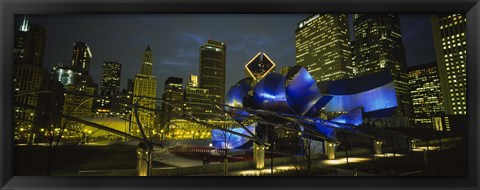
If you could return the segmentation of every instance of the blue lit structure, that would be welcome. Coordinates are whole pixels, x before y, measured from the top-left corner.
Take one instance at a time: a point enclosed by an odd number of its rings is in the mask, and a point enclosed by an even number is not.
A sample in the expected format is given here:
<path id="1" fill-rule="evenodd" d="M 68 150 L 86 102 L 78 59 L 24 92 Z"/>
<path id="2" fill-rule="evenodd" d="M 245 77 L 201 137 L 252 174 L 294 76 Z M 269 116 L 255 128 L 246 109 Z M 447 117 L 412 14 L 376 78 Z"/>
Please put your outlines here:
<path id="1" fill-rule="evenodd" d="M 253 106 L 251 107 L 267 110 L 283 113 L 293 113 L 293 111 L 288 104 L 287 99 L 285 92 L 285 83 L 286 77 L 278 73 L 270 73 L 267 75 L 254 86 L 253 91 Z"/>
<path id="2" fill-rule="evenodd" d="M 242 108 L 244 103 L 244 99 L 253 88 L 252 86 L 253 78 L 249 77 L 248 77 L 241 80 L 231 87 L 227 93 L 225 104 L 229 106 L 238 108 Z M 250 114 L 244 110 L 240 109 L 233 110 L 228 108 L 227 109 L 227 110 L 234 113 L 234 117 L 237 119 L 242 119 Z"/>
<path id="3" fill-rule="evenodd" d="M 248 139 L 222 130 L 221 130 L 216 129 L 212 130 L 212 146 L 218 149 L 245 149 L 250 147 L 254 144 L 253 143 L 252 141 Z M 235 128 L 230 130 L 250 136 L 251 136 L 244 128 L 238 127 L 240 128 Z M 246 127 L 249 131 L 255 131 L 255 125 L 251 125 Z"/>
<path id="4" fill-rule="evenodd" d="M 309 138 L 315 136 L 334 141 L 336 140 L 336 130 L 356 131 L 354 127 L 362 125 L 364 117 L 383 117 L 391 115 L 398 105 L 393 84 L 393 79 L 388 71 L 384 71 L 351 79 L 321 82 L 317 83 L 311 76 L 305 68 L 298 66 L 290 68 L 287 74 L 269 73 L 265 76 L 252 87 L 252 78 L 244 78 L 230 89 L 227 95 L 227 105 L 233 107 L 246 109 L 232 109 L 238 119 L 253 114 L 274 125 L 286 122 L 296 125 L 296 129 L 300 128 L 302 132 L 314 131 L 317 135 L 310 133 L 302 136 Z M 247 140 L 237 136 L 231 142 L 217 140 L 225 137 L 225 132 L 213 130 L 212 137 L 214 146 L 223 149 L 243 147 L 247 146 Z M 345 113 L 331 120 L 319 119 L 320 112 L 330 112 Z M 235 128 L 236 131 L 247 134 L 243 128 Z M 263 127 L 263 123 L 257 127 Z M 250 110 L 248 114 L 246 108 Z"/>
<path id="5" fill-rule="evenodd" d="M 320 90 L 316 83 L 315 79 L 311 76 L 305 68 L 298 66 L 294 66 L 296 67 L 292 67 L 285 77 L 287 78 L 287 82 L 285 90 L 285 94 L 288 100 L 288 104 L 293 108 L 294 111 L 300 115 L 305 115 L 322 97 Z"/>
<path id="6" fill-rule="evenodd" d="M 393 114 L 394 109 L 398 106 L 392 75 L 387 71 L 382 71 L 375 73 L 355 78 L 342 80 L 321 82 L 319 85 L 323 93 L 328 93 L 332 98 L 325 106 L 327 112 L 348 112 L 358 107 L 362 108 L 364 113 L 364 117 L 384 117 Z"/>
<path id="7" fill-rule="evenodd" d="M 335 118 L 330 120 L 331 121 L 350 125 L 357 126 L 361 125 L 363 123 L 362 112 L 362 108 L 359 107 L 359 108 L 354 109 L 351 111 L 345 114 L 339 116 Z"/>

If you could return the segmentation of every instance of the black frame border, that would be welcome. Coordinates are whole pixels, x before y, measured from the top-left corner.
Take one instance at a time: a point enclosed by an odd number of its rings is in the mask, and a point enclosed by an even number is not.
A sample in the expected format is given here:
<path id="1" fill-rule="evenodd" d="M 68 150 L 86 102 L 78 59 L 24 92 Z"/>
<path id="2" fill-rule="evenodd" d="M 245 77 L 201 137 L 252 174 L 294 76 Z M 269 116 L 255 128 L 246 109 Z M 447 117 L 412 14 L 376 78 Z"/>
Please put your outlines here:
<path id="1" fill-rule="evenodd" d="M 0 0 L 0 56 L 1 60 L 0 69 L 2 79 L 0 87 L 1 100 L 0 115 L 0 181 L 1 189 L 148 189 L 152 188 L 161 189 L 228 189 L 242 189 L 246 188 L 267 189 L 379 189 L 478 189 L 478 160 L 480 151 L 478 143 L 479 131 L 477 127 L 479 123 L 479 77 L 480 71 L 478 66 L 480 62 L 478 54 L 480 43 L 480 6 L 477 0 L 333 0 L 247 0 L 243 1 L 231 0 L 118 0 L 114 1 L 110 0 Z M 381 12 L 404 13 L 436 13 L 459 12 L 467 14 L 467 89 L 468 119 L 467 123 L 469 127 L 468 140 L 469 155 L 468 160 L 469 172 L 467 178 L 429 177 L 405 177 L 401 178 L 383 177 L 374 178 L 370 177 L 302 177 L 298 178 L 282 177 L 166 177 L 75 177 L 13 176 L 12 162 L 13 140 L 12 120 L 13 116 L 12 101 L 13 46 L 14 14 L 101 14 L 166 13 L 170 14 L 193 13 L 275 14 L 286 13 L 314 13 L 316 12 L 339 13 L 370 13 Z"/>

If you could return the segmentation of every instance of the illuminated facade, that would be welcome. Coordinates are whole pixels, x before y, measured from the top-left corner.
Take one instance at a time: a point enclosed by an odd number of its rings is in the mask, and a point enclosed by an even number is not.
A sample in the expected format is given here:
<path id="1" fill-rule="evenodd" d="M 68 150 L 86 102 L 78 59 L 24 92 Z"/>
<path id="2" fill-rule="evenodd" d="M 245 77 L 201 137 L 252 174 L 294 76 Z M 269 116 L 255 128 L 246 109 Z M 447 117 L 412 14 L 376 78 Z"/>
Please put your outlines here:
<path id="1" fill-rule="evenodd" d="M 68 115 L 79 118 L 89 117 L 93 115 L 92 109 L 94 102 L 93 96 L 95 91 L 96 91 L 95 87 L 86 85 L 77 85 L 74 84 L 66 86 L 66 91 L 63 109 L 63 114 Z"/>
<path id="2" fill-rule="evenodd" d="M 127 119 L 126 117 L 131 113 L 131 106 L 128 104 L 131 104 L 132 100 L 133 99 L 132 94 L 130 94 L 128 90 L 124 89 L 120 92 L 115 93 L 112 99 L 112 102 L 114 102 L 112 105 L 111 111 L 112 115 L 120 117 Z"/>
<path id="3" fill-rule="evenodd" d="M 242 137 L 222 130 L 216 129 L 215 129 L 211 131 L 212 145 L 214 147 L 217 149 L 246 149 L 252 146 L 253 142 L 252 141 Z M 232 131 L 246 135 L 251 136 L 244 128 L 238 127 L 240 128 L 233 128 Z M 255 131 L 255 126 L 253 125 L 249 125 L 251 126 L 246 126 L 247 130 L 251 131 Z"/>
<path id="4" fill-rule="evenodd" d="M 210 119 L 212 112 L 211 101 L 210 97 L 209 89 L 199 87 L 198 81 L 198 77 L 195 75 L 190 75 L 190 79 L 184 93 L 185 108 L 185 112 L 191 114 L 195 117 L 204 120 Z"/>
<path id="5" fill-rule="evenodd" d="M 336 141 L 336 129 L 354 131 L 353 126 L 360 126 L 363 122 L 363 118 L 373 118 L 390 117 L 398 105 L 392 76 L 387 70 L 349 79 L 326 81 L 318 83 L 305 68 L 298 66 L 290 68 L 288 72 L 284 75 L 277 73 L 269 73 L 255 84 L 251 86 L 253 78 L 244 78 L 231 87 L 227 95 L 227 105 L 231 107 L 227 110 L 239 121 L 243 121 L 252 115 L 256 116 L 275 125 L 284 125 L 290 121 L 283 118 L 288 117 L 292 118 L 303 125 L 299 127 L 303 132 L 305 128 L 313 129 L 322 136 L 323 140 Z M 242 139 L 240 145 L 230 145 L 228 140 L 217 140 L 227 136 L 220 134 L 225 132 L 218 130 L 212 132 L 212 141 L 217 143 L 220 148 L 228 148 L 243 147 L 246 141 L 245 137 L 234 137 Z M 322 119 L 318 117 L 323 112 L 340 112 L 344 114 L 330 120 Z M 262 123 L 255 127 L 256 135 L 262 138 L 266 128 Z M 235 132 L 249 132 L 239 128 Z M 308 134 L 305 138 L 311 138 Z"/>
<path id="6" fill-rule="evenodd" d="M 245 70 L 247 77 L 251 77 L 257 82 L 263 78 L 263 77 L 272 72 L 274 72 L 276 65 L 265 53 L 259 52 L 245 65 Z"/>
<path id="7" fill-rule="evenodd" d="M 305 67 L 317 82 L 327 80 L 335 80 L 349 78 L 352 76 L 351 54 L 349 44 L 348 23 L 347 14 L 315 14 L 298 23 L 298 27 L 295 33 L 296 55 L 296 64 L 300 66 Z"/>
<path id="8" fill-rule="evenodd" d="M 327 112 L 349 112 L 361 106 L 364 117 L 372 117 L 377 118 L 386 117 L 393 114 L 398 105 L 394 88 L 393 76 L 386 70 L 349 79 L 334 81 L 326 81 L 319 84 L 322 93 L 333 97 L 331 99 L 325 106 Z"/>
<path id="9" fill-rule="evenodd" d="M 414 120 L 414 124 L 419 125 L 426 124 L 426 126 L 431 126 L 433 116 L 434 117 L 438 117 L 444 115 L 444 110 L 437 65 L 436 63 L 432 63 L 409 68 L 409 73 L 408 73 L 411 90 L 412 105 Z"/>
<path id="10" fill-rule="evenodd" d="M 132 104 L 136 104 L 138 102 L 138 106 L 146 107 L 152 109 L 156 109 L 156 100 L 148 98 L 156 98 L 156 81 L 155 77 L 152 73 L 153 62 L 152 51 L 149 46 L 148 46 L 143 55 L 141 69 L 140 73 L 136 75 L 134 79 Z M 139 120 L 145 130 L 148 137 L 152 135 L 152 129 L 155 125 L 155 112 L 153 111 L 142 109 L 138 109 L 138 114 Z M 138 128 L 138 124 L 136 118 L 132 116 L 132 127 L 130 133 L 136 135 L 140 135 L 140 131 Z M 133 109 L 131 113 L 136 113 Z"/>
<path id="11" fill-rule="evenodd" d="M 408 79 L 406 72 L 406 67 L 404 51 L 400 27 L 400 23 L 398 14 L 353 14 L 354 22 L 355 52 L 356 52 L 355 61 L 355 70 L 356 76 L 359 76 L 376 72 L 383 70 L 387 70 L 392 74 L 398 102 L 398 108 L 396 112 L 396 116 L 400 116 L 409 117 L 411 114 L 411 102 L 409 94 Z"/>
<path id="12" fill-rule="evenodd" d="M 201 88 L 208 89 L 212 103 L 224 104 L 225 98 L 225 91 L 226 69 L 226 43 L 210 40 L 206 44 L 200 47 L 200 59 L 199 78 L 199 83 Z"/>
<path id="13" fill-rule="evenodd" d="M 121 69 L 122 67 L 120 63 L 115 62 L 111 61 L 108 61 L 103 63 L 102 72 L 102 77 L 100 91 L 100 95 L 109 99 L 117 92 L 120 90 Z"/>
<path id="14" fill-rule="evenodd" d="M 104 114 L 107 116 L 114 114 L 111 113 L 113 105 L 118 103 L 113 101 L 114 96 L 119 92 L 120 86 L 121 66 L 118 62 L 107 61 L 103 63 L 102 70 L 102 76 L 100 90 L 100 99 L 96 99 L 94 107 L 96 113 L 101 115 Z"/>
<path id="15" fill-rule="evenodd" d="M 25 95 L 17 96 L 14 99 L 15 103 L 14 103 L 14 116 L 16 124 L 16 129 L 15 133 L 20 132 L 17 130 L 24 131 L 36 131 L 39 126 L 38 125 L 42 118 L 42 114 L 45 113 L 41 109 L 45 109 L 45 102 L 41 102 L 41 98 L 43 94 L 29 94 Z M 15 64 L 14 69 L 13 77 L 14 75 L 13 84 L 14 92 L 15 94 L 24 92 L 41 90 L 45 90 L 49 79 L 47 70 L 37 66 L 29 64 Z M 36 109 L 26 108 L 23 106 L 21 104 L 24 104 L 40 108 L 40 109 Z M 33 139 L 29 139 L 31 143 Z M 20 105 L 15 105 L 16 104 L 20 104 Z"/>
<path id="16" fill-rule="evenodd" d="M 72 68 L 75 72 L 79 72 L 83 75 L 88 75 L 89 73 L 92 56 L 89 46 L 84 42 L 77 41 L 73 46 L 74 46 L 72 60 Z"/>
<path id="17" fill-rule="evenodd" d="M 440 81 L 445 113 L 449 115 L 467 115 L 466 96 L 466 34 L 466 16 L 463 14 L 437 14 L 432 16 L 432 25 L 434 40 L 436 56 L 439 71 Z"/>
<path id="18" fill-rule="evenodd" d="M 197 123 L 191 122 L 187 120 L 181 119 L 172 119 L 169 124 L 168 132 L 164 135 L 166 135 L 165 139 L 173 139 L 177 140 L 186 139 L 207 139 L 211 138 L 211 129 L 205 126 L 201 125 Z M 161 131 L 159 132 L 163 133 L 166 131 Z"/>
<path id="19" fill-rule="evenodd" d="M 75 81 L 75 79 L 80 73 L 73 71 L 69 65 L 64 61 L 59 61 L 57 65 L 52 68 L 52 76 L 54 80 L 58 81 L 65 87 L 68 85 L 73 84 Z"/>

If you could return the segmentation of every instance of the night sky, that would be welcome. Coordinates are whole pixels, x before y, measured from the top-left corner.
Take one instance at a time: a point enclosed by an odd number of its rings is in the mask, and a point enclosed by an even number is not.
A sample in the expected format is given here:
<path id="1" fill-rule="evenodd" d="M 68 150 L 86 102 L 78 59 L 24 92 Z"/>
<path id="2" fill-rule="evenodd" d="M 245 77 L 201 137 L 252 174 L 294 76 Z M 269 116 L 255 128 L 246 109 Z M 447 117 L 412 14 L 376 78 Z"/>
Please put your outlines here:
<path id="1" fill-rule="evenodd" d="M 190 73 L 198 75 L 199 65 L 199 48 L 209 39 L 225 42 L 227 46 L 227 72 L 226 91 L 231 86 L 244 77 L 244 65 L 258 52 L 265 52 L 277 65 L 277 72 L 284 66 L 295 66 L 295 40 L 294 33 L 298 22 L 309 16 L 297 14 L 291 15 L 284 14 L 278 15 L 172 15 L 159 14 L 155 15 L 105 15 L 30 15 L 30 23 L 43 25 L 46 29 L 47 39 L 43 65 L 49 69 L 56 64 L 58 60 L 66 60 L 70 62 L 72 58 L 73 44 L 77 41 L 83 41 L 88 44 L 93 55 L 90 72 L 95 82 L 100 85 L 101 68 L 104 61 L 116 61 L 122 64 L 121 89 L 126 88 L 127 78 L 133 78 L 140 70 L 142 56 L 145 49 L 150 45 L 154 58 L 154 74 L 157 78 L 157 98 L 164 92 L 164 81 L 171 76 L 183 78 L 186 85 Z M 400 15 L 403 40 L 405 46 L 408 66 L 417 65 L 432 62 L 435 58 L 430 20 L 428 15 Z M 21 23 L 24 15 L 19 15 L 16 19 L 16 26 Z"/>

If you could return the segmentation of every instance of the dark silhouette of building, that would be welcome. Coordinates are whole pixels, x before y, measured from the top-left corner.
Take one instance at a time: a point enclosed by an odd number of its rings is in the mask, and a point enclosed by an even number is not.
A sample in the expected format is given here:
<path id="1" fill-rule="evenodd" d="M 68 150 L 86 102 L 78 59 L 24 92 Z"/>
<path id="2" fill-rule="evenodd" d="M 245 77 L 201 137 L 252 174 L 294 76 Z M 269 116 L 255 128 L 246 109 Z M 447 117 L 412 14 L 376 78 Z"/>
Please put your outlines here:
<path id="1" fill-rule="evenodd" d="M 200 57 L 199 82 L 201 88 L 208 89 L 212 103 L 224 104 L 225 98 L 225 91 L 226 69 L 226 45 L 225 43 L 212 40 L 208 40 L 206 44 L 200 47 Z"/>
<path id="2" fill-rule="evenodd" d="M 102 72 L 102 78 L 100 91 L 100 95 L 107 98 L 112 97 L 114 94 L 120 90 L 121 70 L 122 67 L 120 63 L 112 61 L 107 61 L 103 63 Z"/>
<path id="3" fill-rule="evenodd" d="M 15 140 L 26 139 L 28 144 L 33 144 L 35 136 L 40 132 L 41 127 L 45 128 L 47 119 L 46 110 L 46 101 L 42 101 L 44 94 L 34 92 L 37 91 L 48 90 L 48 83 L 50 78 L 47 69 L 42 67 L 42 61 L 45 42 L 45 29 L 39 25 L 30 25 L 26 15 L 25 16 L 23 22 L 18 31 L 15 32 L 14 56 L 13 87 L 14 96 Z"/>
<path id="4" fill-rule="evenodd" d="M 179 116 L 182 114 L 184 105 L 183 100 L 184 100 L 184 96 L 183 79 L 181 78 L 173 77 L 169 77 L 165 82 L 165 87 L 164 92 L 162 95 L 162 101 L 163 99 L 161 110 L 162 108 L 162 112 L 167 113 L 169 113 L 167 114 L 164 114 L 161 122 L 161 126 L 165 126 L 166 123 L 170 121 L 172 117 L 170 114 L 178 115 Z"/>
<path id="5" fill-rule="evenodd" d="M 114 97 L 121 94 L 118 94 L 120 88 L 121 70 L 121 64 L 116 62 L 110 61 L 104 61 L 102 68 L 102 76 L 100 90 L 100 98 L 96 100 L 94 107 L 98 115 L 103 113 L 107 115 L 118 114 L 111 112 L 113 105 L 118 103 L 113 101 Z"/>
<path id="6" fill-rule="evenodd" d="M 28 19 L 27 15 L 25 15 L 23 22 L 18 31 L 15 32 L 14 58 L 15 64 L 27 64 L 34 65 L 38 67 L 42 66 L 43 57 L 46 37 L 45 31 L 46 33 L 45 28 L 39 25 L 34 24 L 30 25 Z"/>
<path id="7" fill-rule="evenodd" d="M 72 69 L 77 72 L 82 73 L 82 75 L 87 75 L 89 74 L 91 59 L 92 59 L 92 55 L 89 47 L 85 42 L 77 41 L 74 45 L 73 51 L 72 62 Z"/>

